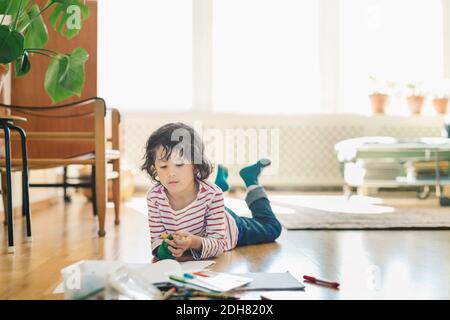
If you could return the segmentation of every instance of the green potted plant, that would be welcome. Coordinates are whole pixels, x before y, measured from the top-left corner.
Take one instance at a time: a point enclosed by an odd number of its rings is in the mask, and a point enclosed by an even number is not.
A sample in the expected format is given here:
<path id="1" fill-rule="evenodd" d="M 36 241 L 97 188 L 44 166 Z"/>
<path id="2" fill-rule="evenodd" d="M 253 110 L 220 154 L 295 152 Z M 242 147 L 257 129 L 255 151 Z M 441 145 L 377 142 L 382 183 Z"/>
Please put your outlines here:
<path id="1" fill-rule="evenodd" d="M 395 83 L 391 81 L 381 81 L 373 76 L 369 76 L 370 86 L 371 88 L 369 94 L 369 98 L 371 103 L 372 109 L 373 114 L 384 114 L 385 110 L 388 100 L 391 89 L 395 87 Z"/>
<path id="2" fill-rule="evenodd" d="M 49 0 L 42 8 L 33 0 L 0 0 L 0 81 L 9 70 L 8 64 L 14 64 L 15 76 L 25 76 L 31 68 L 30 56 L 37 54 L 48 56 L 49 62 L 44 83 L 45 90 L 54 103 L 62 101 L 75 95 L 80 96 L 85 80 L 85 64 L 88 59 L 88 53 L 82 48 L 77 48 L 69 53 L 59 53 L 45 48 L 48 41 L 48 30 L 42 14 L 48 10 L 52 10 L 49 19 L 51 26 L 61 35 L 69 39 L 74 37 L 79 33 L 83 21 L 89 17 L 89 10 L 83 0 Z M 6 15 L 10 17 L 9 23 L 4 24 Z"/>
<path id="3" fill-rule="evenodd" d="M 425 98 L 425 94 L 422 87 L 420 83 L 408 83 L 406 84 L 407 92 L 407 103 L 410 110 L 411 114 L 416 115 L 417 115 L 421 114 L 422 108 L 424 104 Z"/>

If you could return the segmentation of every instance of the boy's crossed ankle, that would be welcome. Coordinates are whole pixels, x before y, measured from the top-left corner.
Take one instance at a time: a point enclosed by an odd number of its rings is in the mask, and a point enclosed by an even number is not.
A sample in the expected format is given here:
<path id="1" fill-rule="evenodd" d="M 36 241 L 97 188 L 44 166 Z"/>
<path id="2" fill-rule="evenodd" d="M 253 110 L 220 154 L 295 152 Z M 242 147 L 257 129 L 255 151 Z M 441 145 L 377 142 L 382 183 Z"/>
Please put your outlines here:
<path id="1" fill-rule="evenodd" d="M 219 164 L 218 166 L 216 180 L 215 179 L 215 183 L 223 192 L 227 192 L 225 191 L 229 190 L 229 185 L 227 181 L 228 177 L 228 169 L 225 167 Z"/>
<path id="2" fill-rule="evenodd" d="M 270 165 L 271 163 L 270 159 L 265 158 L 261 158 L 263 159 L 258 160 L 255 164 L 245 167 L 239 171 L 239 173 L 245 184 L 247 188 L 252 185 L 258 185 L 258 179 L 262 171 L 262 169 Z"/>

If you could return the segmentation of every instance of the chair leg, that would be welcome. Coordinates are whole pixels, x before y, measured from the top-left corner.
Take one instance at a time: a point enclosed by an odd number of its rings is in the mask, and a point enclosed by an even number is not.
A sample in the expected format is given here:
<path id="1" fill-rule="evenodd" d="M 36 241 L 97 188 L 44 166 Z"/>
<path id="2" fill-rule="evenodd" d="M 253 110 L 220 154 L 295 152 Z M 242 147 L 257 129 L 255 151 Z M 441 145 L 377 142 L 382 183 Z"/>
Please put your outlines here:
<path id="1" fill-rule="evenodd" d="M 26 232 L 28 241 L 32 241 L 31 221 L 31 217 L 29 203 L 29 188 L 28 161 L 26 140 L 26 136 L 25 131 L 21 128 L 14 125 L 10 125 L 10 127 L 18 131 L 21 137 L 22 161 L 22 214 L 26 219 Z"/>
<path id="2" fill-rule="evenodd" d="M 64 166 L 63 169 L 63 183 L 64 185 L 63 190 L 63 194 L 64 202 L 66 203 L 70 203 L 72 199 L 71 200 L 71 196 L 67 194 L 67 187 L 65 185 L 67 182 L 67 166 Z"/>
<path id="3" fill-rule="evenodd" d="M 7 188 L 6 179 L 6 172 L 2 172 L 4 173 L 1 173 L 1 178 L 2 194 L 2 198 L 4 213 L 4 224 L 6 227 L 8 219 L 7 200 L 7 195 L 6 186 Z"/>
<path id="4" fill-rule="evenodd" d="M 95 181 L 96 199 L 99 227 L 98 236 L 102 237 L 106 235 L 105 227 L 106 209 L 107 197 L 106 186 L 107 188 L 106 179 L 106 162 L 101 161 L 100 157 L 96 158 L 95 173 Z"/>
<path id="5" fill-rule="evenodd" d="M 92 200 L 91 198 L 93 209 L 93 215 L 97 217 L 98 213 L 96 201 L 96 190 L 95 185 L 96 187 L 95 178 L 95 166 L 93 165 L 91 169 L 91 186 Z"/>
<path id="6" fill-rule="evenodd" d="M 120 164 L 119 159 L 113 161 L 113 171 L 117 172 L 119 173 L 117 178 L 113 179 L 112 184 L 113 200 L 114 204 L 115 216 L 115 223 L 116 225 L 120 224 L 120 207 L 121 203 L 120 172 Z"/>
<path id="7" fill-rule="evenodd" d="M 94 114 L 95 120 L 95 177 L 96 195 L 96 199 L 98 214 L 99 228 L 98 235 L 101 237 L 105 236 L 105 226 L 106 210 L 107 196 L 106 163 L 106 156 L 105 151 L 106 147 L 105 128 L 104 118 L 106 113 L 105 105 L 100 103 L 96 105 Z"/>
<path id="8" fill-rule="evenodd" d="M 6 124 L 2 124 L 1 127 L 3 127 L 5 134 L 5 151 L 6 173 L 6 188 L 4 189 L 7 197 L 7 217 L 8 239 L 8 253 L 14 253 L 14 244 L 13 227 L 14 223 L 12 206 L 11 169 L 11 159 L 10 136 L 10 130 Z"/>

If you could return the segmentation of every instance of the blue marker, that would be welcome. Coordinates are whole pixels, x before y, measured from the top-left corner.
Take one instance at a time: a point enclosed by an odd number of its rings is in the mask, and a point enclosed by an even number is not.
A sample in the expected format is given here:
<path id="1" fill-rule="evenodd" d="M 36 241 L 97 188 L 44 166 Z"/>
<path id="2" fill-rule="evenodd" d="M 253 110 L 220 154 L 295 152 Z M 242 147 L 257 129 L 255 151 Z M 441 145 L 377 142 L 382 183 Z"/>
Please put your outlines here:
<path id="1" fill-rule="evenodd" d="M 192 274 L 188 273 L 184 273 L 183 277 L 187 279 L 191 279 L 195 278 Z"/>

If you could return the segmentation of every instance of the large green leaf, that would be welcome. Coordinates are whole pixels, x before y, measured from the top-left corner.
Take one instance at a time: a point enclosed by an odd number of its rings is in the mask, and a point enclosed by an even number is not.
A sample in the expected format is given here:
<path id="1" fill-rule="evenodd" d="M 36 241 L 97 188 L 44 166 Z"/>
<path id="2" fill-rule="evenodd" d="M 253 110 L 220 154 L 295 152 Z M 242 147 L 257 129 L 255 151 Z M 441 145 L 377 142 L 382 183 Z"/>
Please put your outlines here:
<path id="1" fill-rule="evenodd" d="M 85 64 L 88 59 L 88 54 L 83 48 L 76 48 L 70 55 L 56 55 L 49 64 L 45 79 L 45 88 L 48 94 L 54 103 L 57 102 L 62 101 L 75 95 L 80 96 L 82 87 L 83 87 L 85 80 Z"/>
<path id="2" fill-rule="evenodd" d="M 11 62 L 15 60 L 22 55 L 24 48 L 24 39 L 23 35 L 16 31 L 10 31 L 9 27 L 5 25 L 0 25 L 0 63 L 6 64 Z"/>
<path id="3" fill-rule="evenodd" d="M 69 66 L 68 70 L 60 80 L 61 85 L 65 88 L 72 91 L 80 96 L 82 87 L 85 81 L 85 63 L 87 62 L 89 55 L 84 49 L 80 48 L 76 48 L 70 56 L 69 62 Z"/>
<path id="4" fill-rule="evenodd" d="M 16 60 L 15 67 L 15 75 L 18 77 L 26 75 L 29 71 L 31 67 L 31 64 L 29 60 L 28 54 L 29 53 L 25 51 L 23 55 Z"/>
<path id="5" fill-rule="evenodd" d="M 0 15 L 11 15 L 12 17 L 13 22 L 19 10 L 19 6 L 21 8 L 21 12 L 28 5 L 29 1 L 30 0 L 22 0 L 22 4 L 20 0 L 0 0 Z"/>
<path id="6" fill-rule="evenodd" d="M 40 10 L 38 5 L 34 4 L 21 18 L 19 24 L 19 30 L 22 30 L 26 25 L 27 27 L 23 32 L 25 40 L 24 46 L 27 48 L 39 49 L 44 47 L 47 43 L 49 39 L 48 36 L 48 31 L 44 21 L 42 15 L 39 15 Z"/>
<path id="7" fill-rule="evenodd" d="M 48 4 L 53 3 L 55 7 L 49 18 L 51 24 L 56 31 L 67 38 L 71 39 L 76 36 L 79 32 L 82 26 L 82 22 L 89 17 L 89 10 L 82 0 L 49 0 Z"/>

